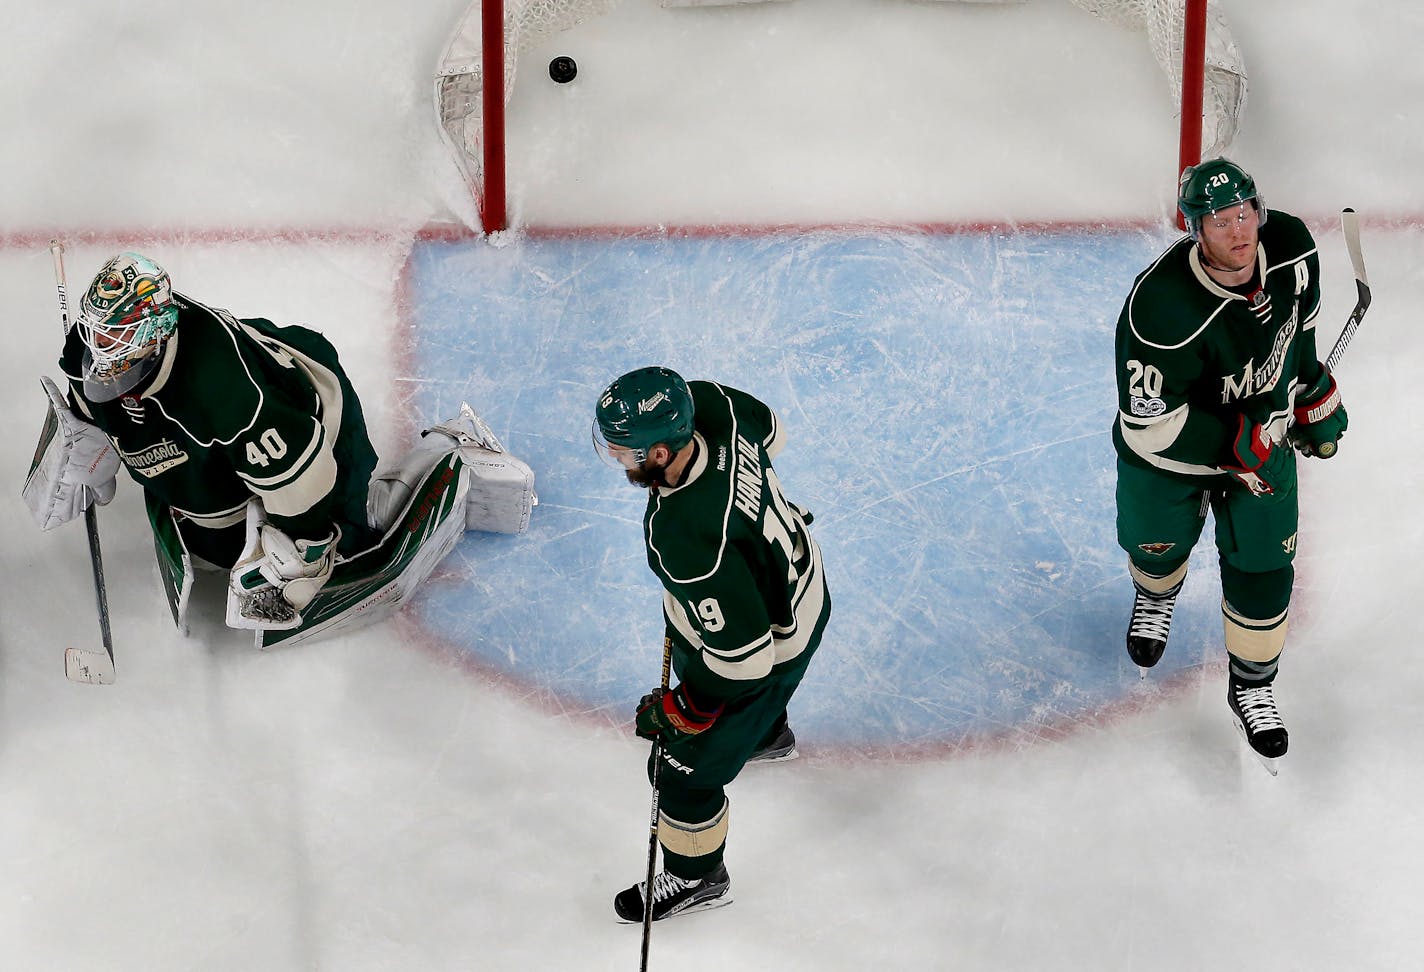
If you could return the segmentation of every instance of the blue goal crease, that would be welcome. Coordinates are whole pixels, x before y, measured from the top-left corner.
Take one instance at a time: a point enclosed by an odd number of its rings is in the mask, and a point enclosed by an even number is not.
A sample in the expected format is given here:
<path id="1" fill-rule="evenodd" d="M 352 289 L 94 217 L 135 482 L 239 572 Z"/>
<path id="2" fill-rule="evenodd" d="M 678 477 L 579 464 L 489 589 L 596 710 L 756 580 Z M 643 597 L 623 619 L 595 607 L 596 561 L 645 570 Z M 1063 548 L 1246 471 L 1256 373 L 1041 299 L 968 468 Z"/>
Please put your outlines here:
<path id="1" fill-rule="evenodd" d="M 798 730 L 826 744 L 893 746 L 898 740 L 955 739 L 1085 721 L 1134 690 L 1139 680 L 1122 647 L 1132 590 L 1113 527 L 1113 329 L 1132 279 L 1170 240 L 1141 230 L 1100 233 L 937 234 L 823 232 L 796 237 L 518 240 L 498 248 L 476 241 L 416 243 L 408 267 L 417 417 L 434 420 L 467 399 L 535 473 L 541 502 L 522 537 L 469 534 L 459 548 L 459 568 L 410 608 L 431 632 L 479 664 L 581 711 L 623 712 L 656 680 L 662 633 L 659 592 L 644 563 L 640 526 L 644 496 L 596 458 L 588 437 L 594 397 L 616 375 L 651 362 L 746 389 L 778 409 L 790 437 L 777 465 L 788 498 L 812 509 L 836 607 L 825 640 L 791 708 Z M 1196 571 L 1179 604 L 1162 677 L 1198 666 L 1219 642 L 1218 589 L 1210 571 Z"/>

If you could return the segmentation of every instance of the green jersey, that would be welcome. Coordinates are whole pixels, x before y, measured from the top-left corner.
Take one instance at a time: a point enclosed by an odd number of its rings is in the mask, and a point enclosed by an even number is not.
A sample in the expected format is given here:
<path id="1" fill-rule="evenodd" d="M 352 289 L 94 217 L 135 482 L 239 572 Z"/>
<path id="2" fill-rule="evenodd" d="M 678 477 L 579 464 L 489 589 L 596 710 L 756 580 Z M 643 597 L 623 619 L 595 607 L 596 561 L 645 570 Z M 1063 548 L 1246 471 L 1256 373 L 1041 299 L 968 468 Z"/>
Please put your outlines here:
<path id="1" fill-rule="evenodd" d="M 334 522 L 353 540 L 366 540 L 365 497 L 375 462 L 358 402 L 331 346 L 321 335 L 301 327 L 279 327 L 264 319 L 239 319 L 175 293 L 180 319 L 152 375 L 133 391 L 107 403 L 85 398 L 82 363 L 84 348 L 76 327 L 68 337 L 60 361 L 77 411 L 109 435 L 133 479 L 155 500 L 195 525 L 217 530 L 241 524 L 249 498 L 259 497 L 270 521 L 294 537 L 315 538 L 329 535 Z"/>
<path id="2" fill-rule="evenodd" d="M 1296 394 L 1320 375 L 1314 327 L 1319 307 L 1319 258 L 1312 236 L 1298 217 L 1272 210 L 1260 229 L 1256 272 L 1250 284 L 1229 290 L 1214 281 L 1203 267 L 1197 245 L 1188 236 L 1176 242 L 1136 279 L 1116 325 L 1116 358 L 1119 413 L 1113 427 L 1114 448 L 1124 461 L 1196 480 L 1221 474 L 1221 465 L 1230 462 L 1239 416 L 1263 425 L 1276 443 L 1284 440 Z"/>
<path id="3" fill-rule="evenodd" d="M 808 531 L 805 513 L 785 500 L 771 462 L 784 443 L 781 425 L 772 409 L 748 394 L 707 381 L 688 382 L 694 404 L 694 454 L 678 486 L 651 489 L 644 521 L 648 563 L 664 586 L 663 604 L 678 673 L 697 699 L 714 705 L 745 693 L 772 672 L 806 660 L 815 649 L 831 609 L 818 547 Z"/>

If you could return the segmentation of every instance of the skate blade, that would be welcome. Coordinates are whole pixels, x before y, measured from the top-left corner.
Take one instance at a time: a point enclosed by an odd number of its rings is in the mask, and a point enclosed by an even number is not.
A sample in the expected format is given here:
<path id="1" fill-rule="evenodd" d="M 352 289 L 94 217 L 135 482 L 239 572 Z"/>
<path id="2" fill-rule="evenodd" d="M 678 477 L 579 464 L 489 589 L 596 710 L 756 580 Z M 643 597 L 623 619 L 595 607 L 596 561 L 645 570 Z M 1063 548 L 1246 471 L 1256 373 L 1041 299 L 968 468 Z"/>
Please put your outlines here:
<path id="1" fill-rule="evenodd" d="M 702 901 L 664 916 L 661 920 L 693 914 L 698 912 L 714 910 L 732 904 L 733 899 L 729 891 L 719 897 Z"/>
<path id="2" fill-rule="evenodd" d="M 714 910 L 733 903 L 730 891 L 718 898 L 706 900 L 670 913 L 654 921 L 663 921 L 704 911 Z M 643 920 L 641 916 L 636 919 L 627 919 L 615 913 L 616 921 L 621 924 L 641 924 Z"/>
<path id="3" fill-rule="evenodd" d="M 1280 757 L 1267 757 L 1256 751 L 1250 744 L 1244 725 L 1240 719 L 1233 714 L 1233 720 L 1244 747 L 1263 767 L 1273 778 L 1278 776 Z"/>
<path id="4" fill-rule="evenodd" d="M 789 751 L 763 756 L 755 756 L 749 759 L 747 765 L 755 765 L 784 762 L 799 758 L 799 751 L 793 747 Z"/>

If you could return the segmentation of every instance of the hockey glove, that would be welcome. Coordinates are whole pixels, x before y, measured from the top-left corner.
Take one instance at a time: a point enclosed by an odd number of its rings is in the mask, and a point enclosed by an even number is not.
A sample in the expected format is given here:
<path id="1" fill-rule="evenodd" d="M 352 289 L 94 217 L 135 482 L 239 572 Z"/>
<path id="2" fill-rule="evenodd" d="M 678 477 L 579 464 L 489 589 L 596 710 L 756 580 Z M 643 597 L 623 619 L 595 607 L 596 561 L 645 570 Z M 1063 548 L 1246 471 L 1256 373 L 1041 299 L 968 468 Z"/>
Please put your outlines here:
<path id="1" fill-rule="evenodd" d="M 705 710 L 692 701 L 684 683 L 668 692 L 659 687 L 641 698 L 635 717 L 636 735 L 653 741 L 661 736 L 666 742 L 699 734 L 711 727 L 723 710 L 722 704 L 710 711 Z"/>
<path id="2" fill-rule="evenodd" d="M 1238 416 L 1238 427 L 1231 444 L 1233 458 L 1221 467 L 1223 471 L 1229 473 L 1257 496 L 1269 495 L 1285 489 L 1294 472 L 1289 448 L 1277 447 L 1261 424 L 1251 422 L 1244 416 Z"/>
<path id="3" fill-rule="evenodd" d="M 1348 428 L 1348 417 L 1334 377 L 1322 363 L 1319 378 L 1308 388 L 1299 394 L 1294 411 L 1294 426 L 1291 432 L 1291 442 L 1304 454 L 1328 459 L 1336 452 L 1336 443 Z"/>
<path id="4" fill-rule="evenodd" d="M 329 579 L 335 564 L 335 548 L 340 536 L 340 530 L 334 526 L 332 535 L 320 540 L 302 540 L 292 538 L 275 526 L 263 522 L 260 528 L 260 542 L 250 558 L 236 565 L 231 572 L 231 584 L 235 592 L 245 596 L 252 595 L 268 586 L 278 589 L 283 600 L 298 612 L 306 607 Z"/>
<path id="5" fill-rule="evenodd" d="M 40 377 L 41 385 L 48 399 L 48 410 L 33 462 L 22 491 L 22 495 L 35 520 L 43 530 L 50 530 L 81 515 L 93 502 L 105 505 L 114 497 L 120 460 L 108 436 L 96 426 L 76 416 L 54 382 L 47 377 Z"/>

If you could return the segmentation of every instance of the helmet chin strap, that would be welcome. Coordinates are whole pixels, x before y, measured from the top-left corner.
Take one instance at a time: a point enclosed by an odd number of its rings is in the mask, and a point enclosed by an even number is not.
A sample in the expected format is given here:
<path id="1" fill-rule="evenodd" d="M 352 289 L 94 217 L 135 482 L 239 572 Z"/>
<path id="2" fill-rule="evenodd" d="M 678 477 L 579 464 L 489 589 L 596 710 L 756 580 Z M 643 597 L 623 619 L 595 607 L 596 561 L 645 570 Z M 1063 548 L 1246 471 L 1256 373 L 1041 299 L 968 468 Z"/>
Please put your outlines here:
<path id="1" fill-rule="evenodd" d="M 1208 259 L 1206 251 L 1200 240 L 1197 243 L 1199 260 L 1204 267 L 1226 273 L 1231 273 L 1238 272 L 1225 267 L 1219 266 L 1213 263 Z"/>
<path id="2" fill-rule="evenodd" d="M 1198 257 L 1202 265 L 1209 269 L 1228 274 L 1240 273 L 1245 267 L 1233 269 L 1217 265 L 1209 260 L 1205 249 L 1199 238 L 1197 241 Z M 1253 277 L 1255 273 L 1254 262 L 1248 265 L 1253 267 Z"/>

